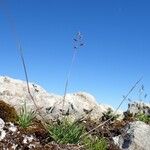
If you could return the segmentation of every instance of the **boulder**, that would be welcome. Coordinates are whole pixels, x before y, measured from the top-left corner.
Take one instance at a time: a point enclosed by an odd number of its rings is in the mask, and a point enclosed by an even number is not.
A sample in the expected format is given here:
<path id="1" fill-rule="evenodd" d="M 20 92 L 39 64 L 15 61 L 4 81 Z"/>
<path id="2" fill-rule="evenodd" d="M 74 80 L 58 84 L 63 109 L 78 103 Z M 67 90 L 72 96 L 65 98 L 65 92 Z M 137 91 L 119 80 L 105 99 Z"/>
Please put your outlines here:
<path id="1" fill-rule="evenodd" d="M 59 118 L 62 114 L 67 116 L 67 115 L 71 116 L 72 119 L 77 119 L 86 116 L 90 117 L 92 119 L 98 119 L 102 117 L 102 113 L 106 111 L 110 107 L 108 107 L 104 105 L 100 105 L 98 104 L 93 96 L 89 94 L 84 92 L 80 92 L 72 94 L 67 94 L 63 104 L 63 96 L 57 95 L 50 93 L 46 92 L 43 88 L 38 85 L 34 83 L 29 83 L 31 93 L 39 109 L 41 115 L 46 119 L 51 120 L 49 119 Z M 28 92 L 26 82 L 24 81 L 13 79 L 9 77 L 0 76 L 0 99 L 12 106 L 16 109 L 17 113 L 19 113 L 21 108 L 26 100 L 27 109 L 35 111 L 37 109 L 36 108 Z"/>
<path id="2" fill-rule="evenodd" d="M 137 102 L 130 103 L 128 104 L 128 108 L 127 112 L 131 114 L 135 115 L 139 113 L 144 113 L 142 114 L 149 115 L 150 117 L 150 104 L 148 104 L 141 102 L 135 101 Z"/>
<path id="3" fill-rule="evenodd" d="M 119 146 L 121 150 L 150 150 L 150 126 L 146 124 L 143 122 L 139 121 L 135 121 L 135 122 L 130 123 L 125 126 L 122 131 L 123 131 L 121 135 L 118 136 L 113 138 L 115 144 Z"/>

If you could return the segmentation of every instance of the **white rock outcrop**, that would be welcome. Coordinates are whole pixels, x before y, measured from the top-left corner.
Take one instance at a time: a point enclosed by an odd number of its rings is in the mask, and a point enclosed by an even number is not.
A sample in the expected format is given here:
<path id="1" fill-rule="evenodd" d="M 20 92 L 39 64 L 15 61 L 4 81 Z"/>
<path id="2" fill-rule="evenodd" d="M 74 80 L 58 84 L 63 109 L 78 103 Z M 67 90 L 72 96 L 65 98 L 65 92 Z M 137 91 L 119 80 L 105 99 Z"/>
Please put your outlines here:
<path id="1" fill-rule="evenodd" d="M 99 119 L 102 115 L 103 112 L 107 111 L 108 107 L 104 105 L 100 105 L 98 104 L 93 96 L 87 93 L 83 92 L 76 93 L 72 94 L 67 94 L 65 100 L 64 106 L 62 111 L 63 102 L 62 104 L 63 96 L 47 93 L 43 88 L 36 84 L 32 83 L 31 83 L 29 84 L 31 93 L 35 100 L 37 105 L 40 109 L 41 115 L 43 115 L 45 119 L 51 119 L 59 117 L 63 110 L 63 114 L 71 116 L 74 119 L 80 118 L 83 116 L 88 115 L 93 119 Z M 25 100 L 28 110 L 32 109 L 32 111 L 36 109 L 32 100 L 31 99 L 27 90 L 26 82 L 24 81 L 13 79 L 9 77 L 0 76 L 0 99 L 14 107 L 17 110 L 18 114 Z"/>
<path id="2" fill-rule="evenodd" d="M 123 131 L 122 135 L 120 135 L 116 137 L 113 138 L 115 144 L 119 146 L 121 150 L 150 150 L 150 126 L 146 124 L 145 123 L 140 121 L 136 121 L 136 122 L 129 123 L 123 130 Z"/>
<path id="3" fill-rule="evenodd" d="M 131 114 L 135 115 L 139 113 L 144 113 L 142 114 L 149 115 L 150 117 L 150 104 L 141 102 L 139 101 L 135 101 L 137 102 L 130 103 L 128 104 L 128 108 L 127 112 L 131 113 Z"/>

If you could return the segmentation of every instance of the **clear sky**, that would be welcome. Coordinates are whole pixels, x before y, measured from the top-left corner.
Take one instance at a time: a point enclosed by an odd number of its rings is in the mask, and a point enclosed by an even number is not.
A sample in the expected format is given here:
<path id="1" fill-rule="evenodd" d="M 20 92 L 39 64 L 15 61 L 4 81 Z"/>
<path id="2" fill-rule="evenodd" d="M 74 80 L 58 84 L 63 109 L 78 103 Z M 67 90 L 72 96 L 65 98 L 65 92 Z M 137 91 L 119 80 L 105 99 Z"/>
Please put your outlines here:
<path id="1" fill-rule="evenodd" d="M 9 8 L 19 36 L 21 40 L 28 71 L 29 79 L 30 81 L 38 83 L 48 91 L 52 93 L 63 94 L 67 72 L 70 65 L 71 59 L 73 52 L 73 37 L 77 31 L 81 31 L 84 37 L 85 46 L 78 51 L 74 66 L 72 71 L 68 89 L 68 92 L 86 91 L 95 96 L 98 102 L 108 104 L 116 107 L 121 100 L 123 95 L 125 95 L 134 83 L 143 75 L 143 80 L 141 84 L 144 84 L 146 92 L 149 96 L 150 90 L 150 71 L 149 67 L 150 49 L 150 0 L 3 0 Z M 16 46 L 10 23 L 6 16 L 1 0 L 0 3 L 0 75 L 5 75 L 19 79 L 25 79 L 22 66 Z M 138 87 L 130 97 L 131 98 L 138 98 Z M 148 96 L 146 102 L 150 98 Z"/>

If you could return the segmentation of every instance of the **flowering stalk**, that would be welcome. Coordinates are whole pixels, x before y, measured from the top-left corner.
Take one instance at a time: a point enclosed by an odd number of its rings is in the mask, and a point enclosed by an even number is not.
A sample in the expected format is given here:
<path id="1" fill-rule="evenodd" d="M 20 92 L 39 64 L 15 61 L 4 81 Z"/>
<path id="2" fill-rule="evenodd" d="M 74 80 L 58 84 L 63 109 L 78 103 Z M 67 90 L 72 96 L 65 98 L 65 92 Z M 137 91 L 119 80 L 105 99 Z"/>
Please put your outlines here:
<path id="1" fill-rule="evenodd" d="M 62 107 L 62 111 L 63 113 L 65 102 L 66 97 L 69 81 L 70 77 L 73 66 L 73 64 L 74 64 L 78 49 L 84 45 L 83 42 L 83 37 L 81 33 L 79 32 L 78 32 L 73 40 L 74 42 L 74 48 L 73 46 L 74 50 L 73 55 L 71 60 L 71 64 L 67 74 L 67 78 L 65 84 L 64 92 L 63 99 Z"/>

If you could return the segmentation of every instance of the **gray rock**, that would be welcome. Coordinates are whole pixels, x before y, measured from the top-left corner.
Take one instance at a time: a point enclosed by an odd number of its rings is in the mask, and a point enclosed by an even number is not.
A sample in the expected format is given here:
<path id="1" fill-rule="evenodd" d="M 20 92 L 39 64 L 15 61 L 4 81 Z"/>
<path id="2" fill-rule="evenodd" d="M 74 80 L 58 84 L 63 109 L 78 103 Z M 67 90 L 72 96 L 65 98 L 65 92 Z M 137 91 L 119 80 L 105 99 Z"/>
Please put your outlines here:
<path id="1" fill-rule="evenodd" d="M 5 122 L 3 121 L 4 120 L 0 118 L 0 129 L 1 131 L 4 127 L 5 126 Z"/>
<path id="2" fill-rule="evenodd" d="M 150 126 L 146 124 L 145 123 L 140 121 L 135 121 L 137 122 L 129 123 L 123 130 L 123 131 L 122 135 L 120 135 L 116 137 L 113 138 L 115 144 L 119 146 L 121 150 L 150 150 Z"/>
<path id="3" fill-rule="evenodd" d="M 142 103 L 144 102 L 137 102 L 139 101 L 131 103 L 128 104 L 128 108 L 127 112 L 128 112 L 134 115 L 139 113 L 143 113 L 150 116 L 150 104 Z"/>
<path id="4" fill-rule="evenodd" d="M 6 133 L 3 129 L 5 125 L 5 121 L 4 123 L 3 119 L 0 118 L 0 141 L 4 139 L 6 135 Z"/>

